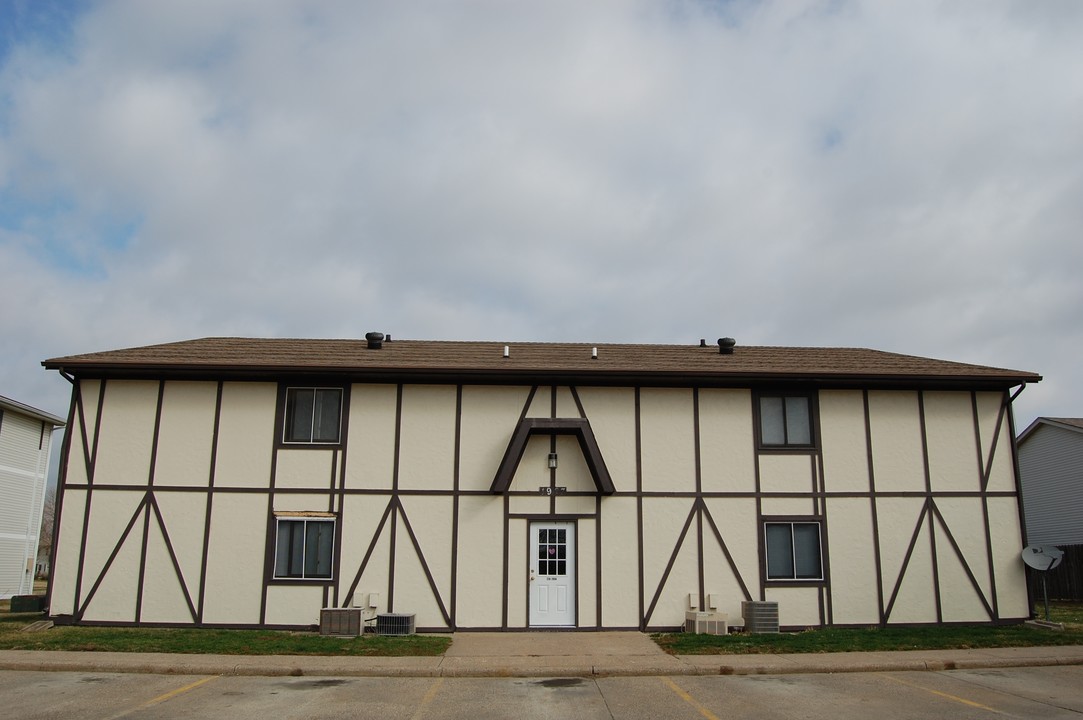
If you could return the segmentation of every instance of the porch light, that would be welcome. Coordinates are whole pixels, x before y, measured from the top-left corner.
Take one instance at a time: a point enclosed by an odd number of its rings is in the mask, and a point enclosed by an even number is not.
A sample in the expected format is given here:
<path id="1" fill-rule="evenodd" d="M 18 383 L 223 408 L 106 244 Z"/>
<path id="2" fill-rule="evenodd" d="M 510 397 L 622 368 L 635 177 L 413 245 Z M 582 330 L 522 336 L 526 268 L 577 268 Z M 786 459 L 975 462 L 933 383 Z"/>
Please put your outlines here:
<path id="1" fill-rule="evenodd" d="M 550 452 L 548 455 L 548 468 L 552 470 L 557 468 L 558 464 L 558 457 L 556 452 Z"/>

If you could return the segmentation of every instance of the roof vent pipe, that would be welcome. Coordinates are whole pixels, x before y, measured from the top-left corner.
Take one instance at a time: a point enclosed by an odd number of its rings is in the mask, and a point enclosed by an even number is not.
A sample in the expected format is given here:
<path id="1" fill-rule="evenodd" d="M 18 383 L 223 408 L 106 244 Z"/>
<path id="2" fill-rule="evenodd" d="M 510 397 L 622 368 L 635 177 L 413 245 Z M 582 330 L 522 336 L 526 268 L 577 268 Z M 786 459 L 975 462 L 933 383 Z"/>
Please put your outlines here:
<path id="1" fill-rule="evenodd" d="M 368 349 L 372 349 L 377 350 L 382 348 L 382 344 L 385 336 L 380 332 L 370 332 L 365 335 Z"/>
<path id="2" fill-rule="evenodd" d="M 699 347 L 707 347 L 706 339 L 702 338 L 701 338 L 699 342 Z"/>
<path id="3" fill-rule="evenodd" d="M 736 341 L 732 338 L 727 337 L 718 339 L 719 352 L 724 355 L 733 354 Z"/>

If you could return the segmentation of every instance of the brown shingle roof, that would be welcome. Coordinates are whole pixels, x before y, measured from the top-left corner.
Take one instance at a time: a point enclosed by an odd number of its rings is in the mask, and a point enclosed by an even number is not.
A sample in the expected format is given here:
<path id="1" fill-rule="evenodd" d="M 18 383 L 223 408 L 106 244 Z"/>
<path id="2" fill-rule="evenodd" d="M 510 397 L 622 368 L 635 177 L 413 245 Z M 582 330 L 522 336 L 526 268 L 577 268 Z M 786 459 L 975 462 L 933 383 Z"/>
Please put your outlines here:
<path id="1" fill-rule="evenodd" d="M 397 340 L 384 342 L 381 349 L 369 349 L 365 340 L 343 339 L 261 339 L 214 337 L 186 341 L 54 358 L 42 362 L 45 367 L 78 374 L 135 375 L 201 374 L 222 376 L 315 373 L 330 373 L 360 377 L 430 377 L 448 380 L 459 377 L 493 380 L 520 378 L 605 380 L 722 382 L 755 379 L 795 379 L 835 381 L 962 382 L 1010 386 L 1041 380 L 1033 373 L 924 358 L 868 349 L 738 346 L 728 355 L 720 354 L 717 346 L 624 344 L 468 342 Z M 503 346 L 509 346 L 509 358 L 503 358 Z M 597 360 L 591 357 L 592 348 L 597 346 Z"/>

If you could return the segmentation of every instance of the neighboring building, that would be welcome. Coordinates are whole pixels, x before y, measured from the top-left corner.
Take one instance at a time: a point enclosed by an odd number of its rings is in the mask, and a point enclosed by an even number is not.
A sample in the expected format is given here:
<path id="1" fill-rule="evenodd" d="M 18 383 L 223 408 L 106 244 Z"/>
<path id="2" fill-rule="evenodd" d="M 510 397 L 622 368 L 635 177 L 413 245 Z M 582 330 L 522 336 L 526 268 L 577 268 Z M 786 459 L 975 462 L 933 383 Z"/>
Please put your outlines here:
<path id="1" fill-rule="evenodd" d="M 1029 617 L 1011 403 L 1013 388 L 1042 379 L 1029 373 L 861 349 L 654 345 L 393 341 L 373 332 L 367 341 L 212 338 L 58 358 L 42 363 L 73 380 L 73 401 L 62 465 L 50 613 L 60 622 L 290 628 L 313 626 L 322 608 L 372 604 L 381 612 L 415 614 L 418 630 L 549 628 L 656 630 L 682 627 L 687 609 L 714 607 L 740 626 L 742 600 L 778 601 L 782 628 L 903 623 L 1017 622 Z"/>
<path id="2" fill-rule="evenodd" d="M 43 506 L 45 498 L 52 433 L 55 428 L 64 426 L 64 420 L 0 395 L 0 599 L 32 593 Z"/>
<path id="3" fill-rule="evenodd" d="M 1028 543 L 1034 545 L 1083 545 L 1083 418 L 1055 418 L 1039 417 L 1021 433 L 1018 439 L 1019 468 Z"/>

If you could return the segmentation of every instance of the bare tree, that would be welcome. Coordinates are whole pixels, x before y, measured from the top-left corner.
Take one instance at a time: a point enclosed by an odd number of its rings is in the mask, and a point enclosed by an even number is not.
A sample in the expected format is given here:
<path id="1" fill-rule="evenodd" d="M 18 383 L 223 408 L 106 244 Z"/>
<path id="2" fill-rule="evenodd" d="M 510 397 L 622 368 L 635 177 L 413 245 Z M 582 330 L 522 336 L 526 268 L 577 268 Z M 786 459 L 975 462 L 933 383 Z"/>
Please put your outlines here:
<path id="1" fill-rule="evenodd" d="M 49 565 L 52 552 L 54 528 L 56 491 L 55 487 L 49 487 L 44 502 L 42 520 L 39 535 L 39 543 L 36 564 L 42 577 L 49 577 L 51 569 Z"/>

